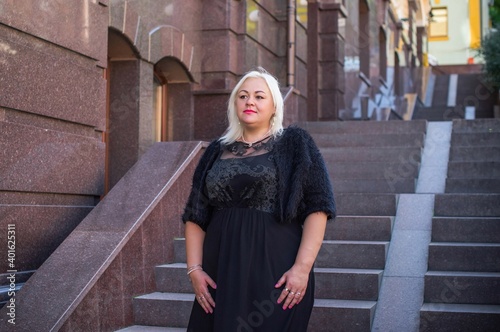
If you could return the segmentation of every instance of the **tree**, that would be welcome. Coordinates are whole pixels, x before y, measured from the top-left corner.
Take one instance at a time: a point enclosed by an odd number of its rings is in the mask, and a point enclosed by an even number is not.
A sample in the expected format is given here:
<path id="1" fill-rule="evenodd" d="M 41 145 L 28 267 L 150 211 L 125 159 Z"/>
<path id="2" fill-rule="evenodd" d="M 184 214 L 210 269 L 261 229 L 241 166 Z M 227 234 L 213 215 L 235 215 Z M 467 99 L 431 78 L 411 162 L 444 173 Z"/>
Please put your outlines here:
<path id="1" fill-rule="evenodd" d="M 498 88 L 500 88 L 500 30 L 492 29 L 490 33 L 483 38 L 481 45 L 478 49 L 478 54 L 482 56 L 485 62 L 484 69 L 486 76 L 487 80 L 493 85 Z"/>
<path id="2" fill-rule="evenodd" d="M 493 28 L 500 28 L 500 0 L 494 0 L 492 5 L 489 6 L 489 12 L 490 18 L 492 25 Z"/>

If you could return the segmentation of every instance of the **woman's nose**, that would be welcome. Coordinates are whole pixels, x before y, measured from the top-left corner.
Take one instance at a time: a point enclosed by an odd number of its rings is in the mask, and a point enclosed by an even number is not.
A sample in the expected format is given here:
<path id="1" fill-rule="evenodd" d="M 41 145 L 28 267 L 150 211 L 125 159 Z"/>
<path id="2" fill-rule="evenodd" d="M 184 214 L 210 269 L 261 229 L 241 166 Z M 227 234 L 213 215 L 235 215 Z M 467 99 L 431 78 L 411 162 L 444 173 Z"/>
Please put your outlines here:
<path id="1" fill-rule="evenodd" d="M 248 97 L 247 100 L 246 104 L 248 105 L 252 105 L 254 104 L 254 100 L 253 97 Z"/>

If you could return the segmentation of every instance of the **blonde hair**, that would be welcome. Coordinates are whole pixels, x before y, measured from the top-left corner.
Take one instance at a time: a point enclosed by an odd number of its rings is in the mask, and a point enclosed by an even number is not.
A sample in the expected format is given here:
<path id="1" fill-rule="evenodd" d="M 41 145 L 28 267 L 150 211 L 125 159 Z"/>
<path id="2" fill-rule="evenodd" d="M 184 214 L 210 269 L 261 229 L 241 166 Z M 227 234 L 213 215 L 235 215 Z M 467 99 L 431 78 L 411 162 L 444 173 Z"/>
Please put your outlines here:
<path id="1" fill-rule="evenodd" d="M 270 133 L 275 137 L 281 134 L 283 130 L 283 116 L 284 102 L 277 79 L 261 67 L 257 67 L 257 69 L 248 72 L 241 78 L 232 91 L 228 102 L 227 115 L 229 124 L 224 135 L 219 140 L 224 144 L 228 144 L 232 143 L 242 136 L 243 132 L 243 129 L 240 123 L 237 115 L 235 103 L 237 94 L 242 84 L 249 78 L 260 78 L 264 79 L 271 93 L 273 99 L 275 111 L 273 118 L 273 124 Z"/>

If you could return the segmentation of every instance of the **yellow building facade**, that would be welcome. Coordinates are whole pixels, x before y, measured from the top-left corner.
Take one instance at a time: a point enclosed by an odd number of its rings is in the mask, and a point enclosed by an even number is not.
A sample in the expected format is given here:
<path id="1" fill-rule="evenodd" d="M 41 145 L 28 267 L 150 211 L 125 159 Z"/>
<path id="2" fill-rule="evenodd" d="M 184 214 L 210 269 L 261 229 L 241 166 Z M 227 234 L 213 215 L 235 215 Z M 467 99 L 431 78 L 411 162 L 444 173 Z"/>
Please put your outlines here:
<path id="1" fill-rule="evenodd" d="M 481 40 L 489 31 L 488 0 L 430 0 L 431 6 L 428 38 L 429 60 L 430 64 L 449 65 L 456 65 L 482 63 L 482 59 L 479 58 L 475 49 L 480 46 Z"/>

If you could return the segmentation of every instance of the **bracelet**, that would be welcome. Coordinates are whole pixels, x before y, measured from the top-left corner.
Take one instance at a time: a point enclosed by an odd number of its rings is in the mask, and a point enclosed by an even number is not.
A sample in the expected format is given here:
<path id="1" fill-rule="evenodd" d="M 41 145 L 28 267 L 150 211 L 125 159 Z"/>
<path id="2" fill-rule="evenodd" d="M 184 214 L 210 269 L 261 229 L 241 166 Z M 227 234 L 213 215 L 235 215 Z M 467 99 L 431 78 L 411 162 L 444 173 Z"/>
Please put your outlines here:
<path id="1" fill-rule="evenodd" d="M 201 266 L 197 267 L 196 267 L 187 271 L 187 275 L 189 276 L 189 274 L 197 270 L 203 270 Z"/>
<path id="2" fill-rule="evenodd" d="M 194 265 L 187 267 L 187 270 L 191 270 L 190 269 L 200 266 L 199 267 L 203 266 L 201 264 L 198 264 Z"/>
<path id="3" fill-rule="evenodd" d="M 198 264 L 191 266 L 187 268 L 187 275 L 188 275 L 193 272 L 197 270 L 202 270 L 202 266 L 201 264 Z"/>

